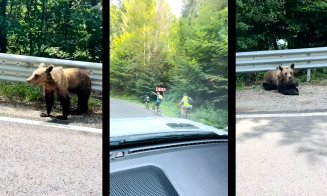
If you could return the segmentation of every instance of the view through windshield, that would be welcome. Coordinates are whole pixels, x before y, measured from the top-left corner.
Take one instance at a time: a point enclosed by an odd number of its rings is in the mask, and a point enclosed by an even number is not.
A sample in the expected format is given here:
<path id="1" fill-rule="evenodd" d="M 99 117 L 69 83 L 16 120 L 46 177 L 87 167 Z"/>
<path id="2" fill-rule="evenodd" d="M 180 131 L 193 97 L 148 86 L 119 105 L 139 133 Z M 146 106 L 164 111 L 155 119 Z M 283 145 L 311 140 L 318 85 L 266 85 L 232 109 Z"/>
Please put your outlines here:
<path id="1" fill-rule="evenodd" d="M 200 0 L 196 1 L 186 0 L 110 0 L 110 116 L 111 136 L 130 135 L 141 133 L 176 131 L 166 126 L 167 119 L 174 119 L 175 123 L 197 123 L 207 127 L 198 130 L 206 129 L 209 127 L 224 130 L 224 134 L 227 134 L 228 99 L 227 95 L 228 91 L 228 15 L 227 0 Z"/>

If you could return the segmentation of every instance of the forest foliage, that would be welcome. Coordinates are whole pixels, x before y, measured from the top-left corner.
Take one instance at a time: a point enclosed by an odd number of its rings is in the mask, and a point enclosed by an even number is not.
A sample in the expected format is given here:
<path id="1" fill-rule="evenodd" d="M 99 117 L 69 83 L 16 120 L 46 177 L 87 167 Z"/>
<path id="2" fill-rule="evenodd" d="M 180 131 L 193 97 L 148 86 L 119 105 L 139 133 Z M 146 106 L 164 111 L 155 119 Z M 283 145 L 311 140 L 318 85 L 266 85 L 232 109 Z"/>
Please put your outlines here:
<path id="1" fill-rule="evenodd" d="M 0 3 L 0 52 L 35 56 L 87 61 L 98 62 L 102 62 L 102 8 L 100 0 L 74 0 L 70 1 L 64 0 L 28 0 L 24 1 L 14 0 L 2 0 Z"/>
<path id="2" fill-rule="evenodd" d="M 236 0 L 236 51 L 240 52 L 270 50 L 289 49 L 321 47 L 325 47 L 327 44 L 327 39 L 325 38 L 327 34 L 327 19 L 326 15 L 327 1 L 323 0 L 265 0 L 261 1 L 251 0 Z M 237 74 L 236 87 L 241 90 L 244 84 L 253 84 L 253 82 L 260 83 L 261 85 L 263 74 L 261 73 L 252 73 L 248 74 Z M 306 81 L 306 72 L 301 70 L 296 74 L 304 81 Z"/>
<path id="3" fill-rule="evenodd" d="M 323 0 L 265 0 L 261 1 L 251 0 L 236 0 L 236 29 L 237 35 L 236 48 L 237 52 L 267 50 L 288 49 L 318 47 L 323 47 L 327 45 L 327 39 L 325 38 L 327 33 L 327 16 L 326 18 L 327 1 Z M 283 40 L 288 44 L 285 46 L 279 46 L 278 41 Z"/>
<path id="4" fill-rule="evenodd" d="M 116 93 L 132 95 L 139 97 L 148 94 L 158 86 L 167 88 L 166 100 L 177 102 L 181 99 L 183 93 L 187 92 L 196 102 L 198 106 L 210 105 L 214 109 L 227 109 L 228 71 L 228 0 L 184 0 L 184 8 L 179 18 L 173 15 L 168 4 L 163 0 L 122 0 L 110 5 L 110 90 Z"/>

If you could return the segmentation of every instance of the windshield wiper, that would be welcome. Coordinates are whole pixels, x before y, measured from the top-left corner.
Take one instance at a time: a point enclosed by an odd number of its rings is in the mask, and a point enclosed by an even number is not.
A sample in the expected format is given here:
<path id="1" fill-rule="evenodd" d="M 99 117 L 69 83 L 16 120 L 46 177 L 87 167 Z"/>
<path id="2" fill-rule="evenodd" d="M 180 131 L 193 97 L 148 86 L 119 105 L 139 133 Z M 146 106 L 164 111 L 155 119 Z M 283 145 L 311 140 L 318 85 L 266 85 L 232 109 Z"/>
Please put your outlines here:
<path id="1" fill-rule="evenodd" d="M 158 133 L 146 134 L 142 134 L 126 136 L 122 136 L 118 137 L 110 138 L 110 147 L 112 148 L 119 147 L 125 147 L 129 146 L 142 145 L 155 144 L 176 141 L 182 141 L 200 139 L 227 139 L 229 135 L 219 135 L 213 132 L 208 131 L 204 132 L 196 131 L 182 131 L 178 132 L 173 132 L 175 133 L 168 132 Z"/>

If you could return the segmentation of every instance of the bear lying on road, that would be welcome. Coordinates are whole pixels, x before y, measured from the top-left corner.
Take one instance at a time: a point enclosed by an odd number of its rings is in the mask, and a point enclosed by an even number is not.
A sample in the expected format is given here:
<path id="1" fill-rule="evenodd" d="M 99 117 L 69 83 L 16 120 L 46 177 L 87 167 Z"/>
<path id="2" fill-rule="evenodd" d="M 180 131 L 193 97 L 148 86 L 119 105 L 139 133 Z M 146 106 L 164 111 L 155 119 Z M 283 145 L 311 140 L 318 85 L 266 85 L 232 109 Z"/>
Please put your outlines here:
<path id="1" fill-rule="evenodd" d="M 264 89 L 269 91 L 271 90 L 275 90 L 277 89 L 279 93 L 286 95 L 299 95 L 298 84 L 295 80 L 294 75 L 294 64 L 290 64 L 292 65 L 290 67 L 286 67 L 284 68 L 280 66 L 275 70 L 273 71 L 269 71 L 265 74 L 263 84 Z"/>
<path id="2" fill-rule="evenodd" d="M 91 81 L 86 71 L 81 70 L 76 68 L 70 68 L 64 69 L 61 67 L 55 67 L 52 65 L 46 65 L 41 63 L 38 69 L 33 72 L 33 73 L 27 80 L 28 83 L 42 86 L 45 98 L 47 110 L 46 113 L 41 113 L 41 117 L 49 117 L 54 103 L 54 93 L 56 93 L 58 97 L 61 104 L 63 113 L 61 116 L 57 116 L 58 119 L 66 120 L 69 114 L 79 114 L 86 113 L 88 109 L 88 101 L 90 96 L 91 90 Z M 78 105 L 77 109 L 70 111 L 70 97 L 69 92 L 77 94 L 78 98 Z"/>

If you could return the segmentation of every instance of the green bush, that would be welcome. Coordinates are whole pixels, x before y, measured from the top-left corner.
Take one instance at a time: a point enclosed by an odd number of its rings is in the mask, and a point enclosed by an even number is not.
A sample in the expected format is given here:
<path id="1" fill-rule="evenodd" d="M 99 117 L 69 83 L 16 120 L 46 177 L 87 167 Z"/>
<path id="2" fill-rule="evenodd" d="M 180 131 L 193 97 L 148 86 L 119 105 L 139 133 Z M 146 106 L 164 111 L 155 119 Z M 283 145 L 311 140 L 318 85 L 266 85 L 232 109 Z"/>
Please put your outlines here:
<path id="1" fill-rule="evenodd" d="M 222 129 L 227 129 L 228 123 L 228 114 L 227 110 L 220 109 L 216 109 L 212 103 L 206 102 L 208 103 L 197 103 L 193 104 L 193 109 L 189 115 L 189 119 L 198 122 L 217 128 Z M 166 93 L 164 100 L 160 106 L 161 112 L 165 115 L 173 118 L 177 117 L 180 111 L 180 107 L 177 106 L 182 97 L 178 97 L 175 93 L 171 94 Z M 135 96 L 126 96 L 115 94 L 114 93 L 114 97 L 111 93 L 110 96 L 116 98 L 129 101 L 140 104 L 144 104 L 142 99 Z M 151 98 L 150 109 L 154 104 L 155 100 Z"/>
<path id="2" fill-rule="evenodd" d="M 245 85 L 245 81 L 244 77 L 245 78 L 244 74 L 240 74 L 236 76 L 236 90 L 243 90 Z"/>
<path id="3" fill-rule="evenodd" d="M 1 81 L 0 84 L 0 99 L 4 99 L 5 101 L 16 102 L 28 103 L 33 102 L 42 102 L 42 104 L 44 99 L 43 96 L 42 91 L 42 87 L 37 86 L 33 86 L 28 84 L 16 82 L 7 82 Z M 102 110 L 102 101 L 93 97 L 90 97 L 89 102 L 89 109 L 92 111 L 98 110 Z M 78 99 L 76 95 L 72 93 L 71 98 L 71 105 L 73 106 L 77 106 Z M 55 101 L 59 101 L 58 100 L 55 94 Z"/>
<path id="4" fill-rule="evenodd" d="M 215 127 L 221 129 L 225 129 L 228 125 L 228 114 L 227 110 L 215 109 L 213 108 L 215 107 L 208 105 L 210 106 L 202 106 L 199 108 L 197 109 L 196 107 L 192 112 L 190 116 L 190 117 L 192 120 L 200 122 L 207 125 Z"/>
<path id="5" fill-rule="evenodd" d="M 38 101 L 42 100 L 42 92 L 41 88 L 36 86 L 32 86 L 27 84 L 15 82 L 0 82 L 0 95 L 4 98 L 8 100 L 17 101 Z"/>

